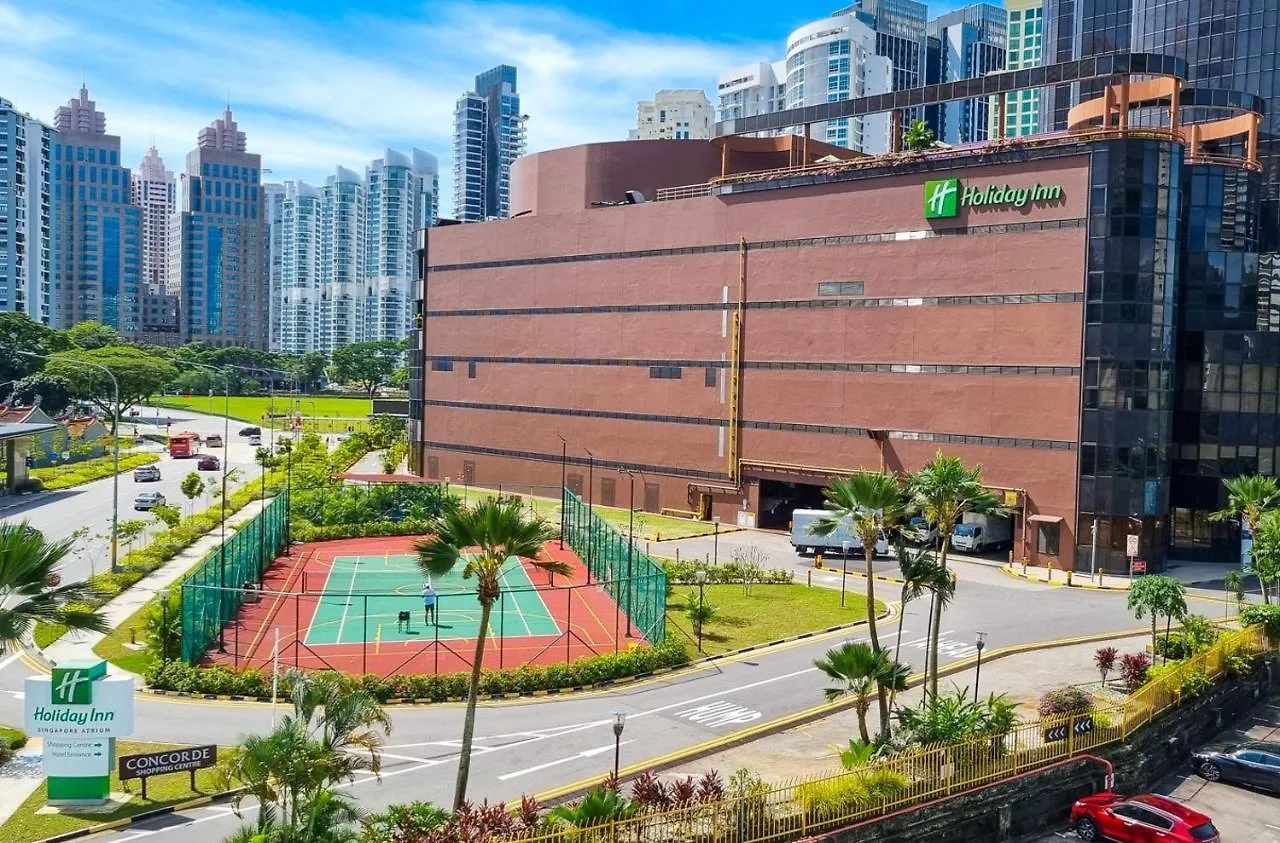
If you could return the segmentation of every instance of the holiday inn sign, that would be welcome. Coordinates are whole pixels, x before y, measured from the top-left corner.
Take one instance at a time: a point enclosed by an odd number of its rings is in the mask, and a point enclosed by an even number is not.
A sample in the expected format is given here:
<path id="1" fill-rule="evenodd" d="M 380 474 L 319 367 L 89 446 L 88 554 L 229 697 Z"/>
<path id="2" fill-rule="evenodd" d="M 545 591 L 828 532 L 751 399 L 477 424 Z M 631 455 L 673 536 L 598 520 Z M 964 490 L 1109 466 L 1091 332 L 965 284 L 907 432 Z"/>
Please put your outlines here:
<path id="1" fill-rule="evenodd" d="M 1030 187 L 1017 187 L 1006 184 L 965 185 L 957 178 L 924 181 L 924 219 L 955 218 L 962 207 L 1004 207 L 1022 208 L 1029 204 L 1037 204 L 1061 200 L 1064 194 L 1061 185 L 1036 183 Z"/>

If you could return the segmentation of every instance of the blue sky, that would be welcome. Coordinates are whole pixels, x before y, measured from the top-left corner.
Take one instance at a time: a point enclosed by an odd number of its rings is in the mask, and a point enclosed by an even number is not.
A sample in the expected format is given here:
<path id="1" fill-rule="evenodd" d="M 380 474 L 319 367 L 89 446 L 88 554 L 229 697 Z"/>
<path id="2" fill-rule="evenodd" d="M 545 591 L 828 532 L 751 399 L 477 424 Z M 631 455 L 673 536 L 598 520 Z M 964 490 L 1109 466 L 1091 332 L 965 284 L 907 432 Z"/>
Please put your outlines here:
<path id="1" fill-rule="evenodd" d="M 125 162 L 135 166 L 153 139 L 169 167 L 179 172 L 199 130 L 219 115 L 228 95 L 237 120 L 276 181 L 294 177 L 318 183 L 339 164 L 359 170 L 386 147 L 427 149 L 440 159 L 442 199 L 450 199 L 452 105 L 479 72 L 501 62 L 517 65 L 531 151 L 597 140 L 623 139 L 634 124 L 635 102 L 664 87 L 702 87 L 712 94 L 719 71 L 751 61 L 781 57 L 786 34 L 798 25 L 831 12 L 839 4 L 806 0 L 789 4 L 744 0 L 610 2 L 566 1 L 555 4 L 387 0 L 361 3 L 323 0 L 0 0 L 0 94 L 20 109 L 50 122 L 55 108 L 76 94 L 83 77 L 107 120 L 108 132 L 122 136 Z"/>

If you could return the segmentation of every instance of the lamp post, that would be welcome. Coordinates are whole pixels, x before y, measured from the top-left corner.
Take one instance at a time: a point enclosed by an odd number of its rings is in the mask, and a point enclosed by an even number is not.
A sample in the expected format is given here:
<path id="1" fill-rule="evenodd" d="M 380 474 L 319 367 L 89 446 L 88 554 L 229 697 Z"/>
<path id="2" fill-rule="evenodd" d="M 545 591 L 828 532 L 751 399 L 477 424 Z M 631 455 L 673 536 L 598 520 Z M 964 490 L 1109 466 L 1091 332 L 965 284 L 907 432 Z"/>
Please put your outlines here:
<path id="1" fill-rule="evenodd" d="M 982 654 L 985 644 L 987 633 L 980 631 L 976 633 L 975 645 L 977 652 L 977 656 L 974 687 L 975 703 L 978 698 Z"/>
<path id="2" fill-rule="evenodd" d="M 588 454 L 589 460 L 588 496 L 588 510 L 589 514 L 587 543 L 588 549 L 587 572 L 587 581 L 590 582 L 591 564 L 594 559 L 594 511 L 593 506 L 594 478 L 594 454 L 584 446 L 584 451 Z"/>
<path id="3" fill-rule="evenodd" d="M 162 655 L 162 666 L 167 664 L 168 635 L 167 614 L 169 599 L 169 589 L 161 589 L 158 594 L 161 603 L 162 613 L 161 641 Z"/>
<path id="4" fill-rule="evenodd" d="M 119 443 L 120 433 L 119 429 L 121 405 L 118 380 L 112 371 L 104 365 L 76 359 L 66 359 L 67 364 L 80 365 L 104 371 L 110 379 L 113 387 L 114 418 L 112 431 L 114 444 L 113 451 L 113 472 L 112 517 L 110 563 L 112 573 L 119 573 L 118 560 L 119 487 L 119 462 L 120 454 Z M 50 360 L 51 356 L 18 350 L 17 354 L 24 356 Z M 15 468 L 10 466 L 11 472 Z"/>
<path id="5" fill-rule="evenodd" d="M 625 727 L 626 714 L 622 710 L 614 711 L 613 720 L 613 731 L 615 738 L 615 749 L 613 771 L 613 775 L 616 782 L 619 773 L 620 751 L 620 739 Z"/>
<path id="6" fill-rule="evenodd" d="M 701 653 L 703 649 L 702 644 L 702 630 L 703 624 L 701 619 L 704 605 L 704 588 L 707 577 L 707 573 L 705 567 L 699 567 L 695 572 L 695 579 L 698 585 L 698 593 L 699 621 L 697 625 L 697 643 L 698 651 Z"/>
<path id="7" fill-rule="evenodd" d="M 712 518 L 714 526 L 713 551 L 713 564 L 718 565 L 718 537 L 721 520 L 720 516 L 717 515 Z"/>
<path id="8" fill-rule="evenodd" d="M 846 540 L 841 541 L 842 553 L 842 569 L 841 592 L 841 608 L 845 607 L 846 593 L 847 569 L 847 565 L 850 542 Z"/>
<path id="9" fill-rule="evenodd" d="M 566 514 L 567 452 L 567 440 L 561 435 L 557 433 L 562 443 L 562 451 L 561 466 L 562 472 L 560 512 L 560 549 L 564 550 L 564 536 L 566 528 Z"/>
<path id="10" fill-rule="evenodd" d="M 282 439 L 280 446 L 285 452 L 287 463 L 286 504 L 285 533 L 285 551 L 288 556 L 291 550 L 291 520 L 288 516 L 288 511 L 291 507 L 292 475 L 292 461 L 293 439 Z"/>
<path id="11" fill-rule="evenodd" d="M 632 620 L 631 616 L 632 608 L 632 567 L 634 544 L 634 472 L 627 469 L 622 470 L 629 478 L 630 495 L 629 510 L 628 541 L 628 547 L 626 577 L 626 606 L 627 624 L 626 637 L 632 637 Z"/>

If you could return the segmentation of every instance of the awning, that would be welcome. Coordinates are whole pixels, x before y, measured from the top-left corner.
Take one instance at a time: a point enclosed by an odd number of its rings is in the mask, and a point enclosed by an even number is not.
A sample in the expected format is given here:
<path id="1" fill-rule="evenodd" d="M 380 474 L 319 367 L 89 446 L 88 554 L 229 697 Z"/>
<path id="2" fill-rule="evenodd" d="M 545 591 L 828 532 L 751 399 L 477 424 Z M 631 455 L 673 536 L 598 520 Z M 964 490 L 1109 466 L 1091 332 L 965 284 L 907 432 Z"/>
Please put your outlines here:
<path id="1" fill-rule="evenodd" d="M 1063 517 L 1052 515 L 1034 514 L 1027 517 L 1027 521 L 1031 523 L 1037 523 L 1058 524 L 1064 521 Z"/>

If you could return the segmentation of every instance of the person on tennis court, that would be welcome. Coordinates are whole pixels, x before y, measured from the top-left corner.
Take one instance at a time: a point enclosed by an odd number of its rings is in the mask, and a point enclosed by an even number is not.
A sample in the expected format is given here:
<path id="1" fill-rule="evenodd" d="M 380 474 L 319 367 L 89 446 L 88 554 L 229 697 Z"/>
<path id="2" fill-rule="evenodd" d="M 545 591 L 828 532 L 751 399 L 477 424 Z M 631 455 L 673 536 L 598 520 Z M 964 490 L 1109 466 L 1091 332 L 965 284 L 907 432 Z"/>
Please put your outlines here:
<path id="1" fill-rule="evenodd" d="M 421 592 L 424 608 L 424 623 L 429 625 L 436 623 L 436 611 L 437 595 L 432 583 L 429 580 L 423 587 Z"/>

